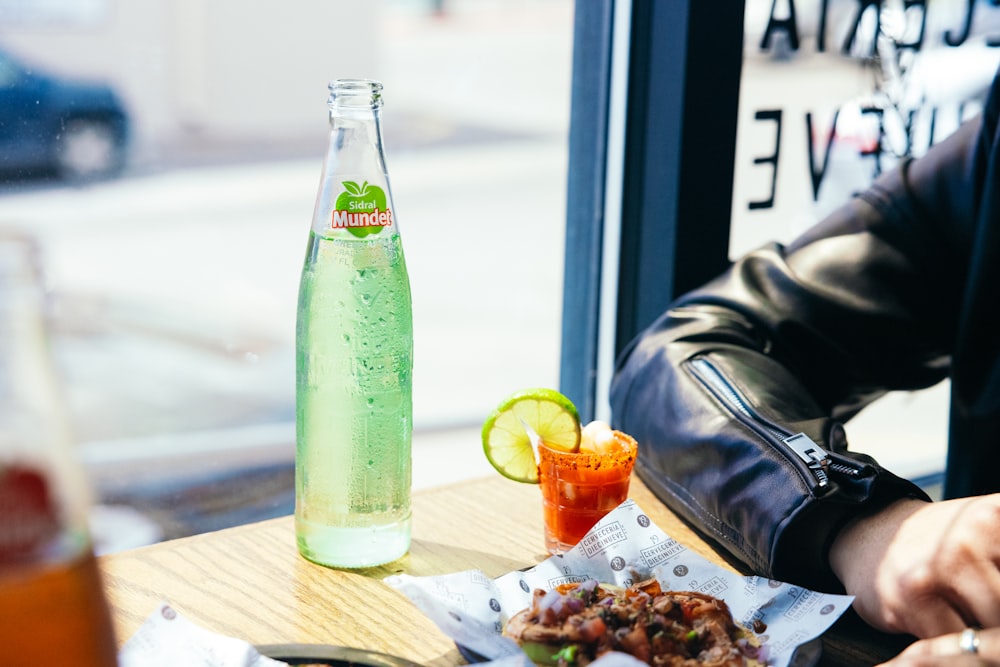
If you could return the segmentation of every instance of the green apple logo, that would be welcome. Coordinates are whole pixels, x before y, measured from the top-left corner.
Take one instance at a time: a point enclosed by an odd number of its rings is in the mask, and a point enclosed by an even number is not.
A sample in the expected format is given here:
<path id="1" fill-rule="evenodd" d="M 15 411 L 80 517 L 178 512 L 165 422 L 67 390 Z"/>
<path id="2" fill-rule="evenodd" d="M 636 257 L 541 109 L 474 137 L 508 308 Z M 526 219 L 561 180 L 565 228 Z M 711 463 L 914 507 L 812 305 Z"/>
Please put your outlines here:
<path id="1" fill-rule="evenodd" d="M 371 185 L 366 181 L 360 186 L 354 181 L 345 181 L 341 183 L 345 189 L 337 198 L 335 204 L 336 211 L 351 214 L 360 214 L 385 213 L 387 209 L 385 191 L 380 187 Z M 382 225 L 368 225 L 362 226 L 347 226 L 348 231 L 359 238 L 378 233 L 383 229 Z"/>

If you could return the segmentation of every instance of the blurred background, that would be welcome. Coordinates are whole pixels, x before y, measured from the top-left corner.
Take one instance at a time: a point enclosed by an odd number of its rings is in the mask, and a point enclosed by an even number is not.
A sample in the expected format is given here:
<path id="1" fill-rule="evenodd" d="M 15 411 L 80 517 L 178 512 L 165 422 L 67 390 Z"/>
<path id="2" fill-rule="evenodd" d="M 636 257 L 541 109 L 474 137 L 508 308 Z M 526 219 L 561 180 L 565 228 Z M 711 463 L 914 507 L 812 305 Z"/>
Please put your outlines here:
<path id="1" fill-rule="evenodd" d="M 419 488 L 494 472 L 481 453 L 479 425 L 500 399 L 517 388 L 558 385 L 573 37 L 574 0 L 299 0 L 295 3 L 188 0 L 0 0 L 0 232 L 29 238 L 41 256 L 53 359 L 68 402 L 72 438 L 93 482 L 98 550 L 109 551 L 292 512 L 294 436 L 294 325 L 298 278 L 327 139 L 326 86 L 334 77 L 376 78 L 385 85 L 383 120 L 387 158 L 413 288 L 415 336 L 414 485 Z M 748 0 L 730 255 L 799 232 L 874 176 L 871 142 L 898 141 L 907 108 L 935 108 L 902 134 L 920 139 L 896 153 L 919 153 L 973 112 L 996 67 L 998 50 L 979 41 L 923 61 L 943 66 L 891 71 L 860 42 L 848 53 L 815 49 L 818 0 L 796 2 L 803 46 L 794 50 L 781 30 L 765 47 L 761 38 L 784 3 Z M 851 423 L 862 449 L 915 475 L 940 469 L 944 444 L 946 387 L 895 398 Z M 810 179 L 810 142 L 821 152 L 830 141 L 829 168 L 818 192 Z M 831 1 L 831 34 L 841 38 L 859 3 Z M 959 27 L 966 3 L 942 1 L 932 18 Z M 898 438 L 901 421 L 910 428 L 907 452 L 884 447 Z M 1000 35 L 989 21 L 1000 12 L 983 10 L 975 28 Z M 834 133 L 804 131 L 806 113 Z M 887 19 L 869 34 L 907 27 Z M 776 136 L 774 109 L 782 110 L 785 132 Z M 782 161 L 765 162 L 780 141 Z"/>
<path id="2" fill-rule="evenodd" d="M 28 234 L 39 246 L 51 309 L 50 335 L 57 369 L 70 406 L 72 433 L 95 486 L 99 536 L 108 550 L 157 535 L 171 537 L 291 512 L 294 439 L 294 326 L 298 279 L 327 140 L 327 83 L 338 77 L 376 78 L 385 83 L 383 121 L 387 157 L 412 282 L 415 326 L 415 487 L 492 472 L 481 451 L 479 431 L 483 417 L 503 396 L 526 385 L 557 386 L 573 6 L 571 0 L 415 0 L 270 2 L 248 10 L 244 2 L 185 0 L 0 1 L 0 52 L 8 55 L 12 83 L 0 91 L 0 113 L 23 115 L 0 123 L 0 140 L 16 145 L 30 140 L 8 135 L 20 127 L 31 140 L 43 136 L 38 101 L 75 108 L 54 110 L 56 147 L 35 152 L 53 159 L 14 163 L 11 150 L 0 187 L 0 227 Z M 67 136 L 65 114 L 78 118 L 79 136 Z"/>

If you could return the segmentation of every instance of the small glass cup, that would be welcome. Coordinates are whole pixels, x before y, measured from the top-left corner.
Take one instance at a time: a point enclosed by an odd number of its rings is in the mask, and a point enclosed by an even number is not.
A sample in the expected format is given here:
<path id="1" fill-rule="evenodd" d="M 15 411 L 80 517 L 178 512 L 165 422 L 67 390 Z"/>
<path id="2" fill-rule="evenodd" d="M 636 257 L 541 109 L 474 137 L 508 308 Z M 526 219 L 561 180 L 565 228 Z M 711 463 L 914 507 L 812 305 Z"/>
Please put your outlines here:
<path id="1" fill-rule="evenodd" d="M 540 488 L 542 492 L 546 550 L 552 555 L 565 553 L 578 543 L 583 537 L 600 519 L 627 499 L 630 478 L 637 454 L 636 440 L 624 433 L 614 430 L 614 443 L 609 452 L 595 453 L 558 451 L 547 447 L 543 444 L 538 447 Z"/>

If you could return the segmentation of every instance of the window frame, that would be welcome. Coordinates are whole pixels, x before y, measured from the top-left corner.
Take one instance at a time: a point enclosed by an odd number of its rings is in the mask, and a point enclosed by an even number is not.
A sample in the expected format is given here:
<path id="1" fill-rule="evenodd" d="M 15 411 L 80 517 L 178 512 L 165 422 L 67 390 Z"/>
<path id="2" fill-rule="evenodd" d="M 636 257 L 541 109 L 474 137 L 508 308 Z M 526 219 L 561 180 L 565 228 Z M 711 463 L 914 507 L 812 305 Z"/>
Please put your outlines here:
<path id="1" fill-rule="evenodd" d="M 723 271 L 729 265 L 729 244 L 740 78 L 742 73 L 744 0 L 727 4 L 726 11 L 701 0 L 576 0 L 575 9 L 561 355 L 559 389 L 575 402 L 583 420 L 610 418 L 607 394 L 615 358 L 634 337 L 660 315 L 672 299 Z"/>

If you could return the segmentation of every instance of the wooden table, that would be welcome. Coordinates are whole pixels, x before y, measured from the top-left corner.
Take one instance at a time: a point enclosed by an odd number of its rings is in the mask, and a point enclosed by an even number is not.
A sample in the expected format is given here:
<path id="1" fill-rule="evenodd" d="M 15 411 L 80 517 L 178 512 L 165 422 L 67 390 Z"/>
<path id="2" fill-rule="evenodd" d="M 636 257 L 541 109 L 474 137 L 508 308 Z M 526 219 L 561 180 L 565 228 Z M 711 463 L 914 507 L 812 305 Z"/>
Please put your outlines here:
<path id="1" fill-rule="evenodd" d="M 208 629 L 257 644 L 314 643 L 356 647 L 397 655 L 431 667 L 466 664 L 452 642 L 401 594 L 381 581 L 390 574 L 404 572 L 418 577 L 478 568 L 493 577 L 545 560 L 539 491 L 536 486 L 513 483 L 497 475 L 416 493 L 413 498 L 413 540 L 409 554 L 386 566 L 353 571 L 335 570 L 311 564 L 297 553 L 291 516 L 148 546 L 99 558 L 120 642 L 131 636 L 160 601 L 166 600 L 185 616 Z M 875 633 L 849 612 L 825 636 L 822 665 L 872 665 L 898 652 L 907 641 Z M 702 540 L 668 510 L 634 477 L 630 494 L 653 521 L 675 539 L 709 559 L 731 568 Z"/>

